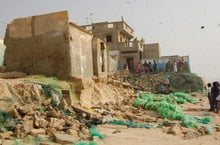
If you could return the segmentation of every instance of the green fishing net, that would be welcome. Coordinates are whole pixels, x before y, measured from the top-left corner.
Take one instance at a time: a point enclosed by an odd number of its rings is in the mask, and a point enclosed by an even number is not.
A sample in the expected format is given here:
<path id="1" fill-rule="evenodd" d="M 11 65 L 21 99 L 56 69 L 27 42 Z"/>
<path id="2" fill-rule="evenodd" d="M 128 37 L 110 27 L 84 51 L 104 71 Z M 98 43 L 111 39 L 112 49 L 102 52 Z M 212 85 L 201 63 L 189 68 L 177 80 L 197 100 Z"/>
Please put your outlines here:
<path id="1" fill-rule="evenodd" d="M 166 119 L 173 120 L 180 120 L 183 126 L 185 126 L 189 128 L 193 127 L 198 129 L 205 124 L 208 124 L 211 120 L 211 118 L 209 117 L 203 117 L 205 118 L 199 117 L 195 117 L 187 115 L 185 115 L 181 107 L 180 107 L 176 104 L 184 104 L 187 102 L 194 103 L 197 101 L 189 95 L 185 93 L 178 92 L 169 94 L 167 95 L 154 94 L 148 93 L 150 94 L 144 93 L 146 94 L 139 92 L 138 97 L 135 99 L 134 104 L 135 107 L 143 107 L 141 108 L 157 111 L 160 116 Z M 209 135 L 210 132 L 212 132 L 211 127 L 207 127 L 206 131 Z"/>
<path id="2" fill-rule="evenodd" d="M 72 145 L 97 145 L 97 143 L 93 141 L 89 142 L 82 141 L 78 142 L 77 142 Z"/>
<path id="3" fill-rule="evenodd" d="M 129 127 L 140 128 L 151 128 L 161 126 L 163 125 L 160 123 L 153 123 L 155 122 L 151 123 L 137 123 L 126 121 L 114 120 L 110 120 L 112 121 L 105 122 L 109 124 L 120 125 L 124 125 Z"/>
<path id="4" fill-rule="evenodd" d="M 90 129 L 90 135 L 93 136 L 91 137 L 96 136 L 103 140 L 104 139 L 104 135 L 103 135 L 97 131 L 96 127 L 94 126 L 93 125 Z"/>
<path id="5" fill-rule="evenodd" d="M 54 106 L 52 107 L 58 106 L 57 101 L 57 99 L 62 100 L 63 96 L 62 98 L 62 93 L 56 89 L 56 87 L 52 85 L 48 84 L 37 83 L 40 85 L 41 85 L 43 94 L 47 97 L 51 97 L 52 99 L 51 105 Z"/>

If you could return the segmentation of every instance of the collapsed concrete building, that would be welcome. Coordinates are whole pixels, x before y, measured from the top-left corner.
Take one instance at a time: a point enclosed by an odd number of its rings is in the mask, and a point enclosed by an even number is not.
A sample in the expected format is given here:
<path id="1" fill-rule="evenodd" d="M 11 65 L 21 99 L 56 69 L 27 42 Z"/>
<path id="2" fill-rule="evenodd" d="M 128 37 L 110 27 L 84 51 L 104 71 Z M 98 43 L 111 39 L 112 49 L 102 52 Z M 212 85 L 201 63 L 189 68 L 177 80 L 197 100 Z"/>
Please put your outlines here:
<path id="1" fill-rule="evenodd" d="M 6 71 L 22 71 L 28 74 L 43 74 L 49 76 L 56 76 L 60 78 L 78 77 L 92 77 L 94 74 L 97 75 L 107 74 L 107 63 L 106 48 L 102 41 L 98 39 L 93 39 L 92 33 L 77 25 L 69 21 L 67 11 L 62 11 L 53 13 L 35 16 L 20 18 L 14 20 L 9 24 L 8 24 L 5 36 L 4 43 L 6 45 L 6 49 L 4 59 L 4 64 L 6 68 Z M 98 53 L 94 56 L 93 53 Z"/>

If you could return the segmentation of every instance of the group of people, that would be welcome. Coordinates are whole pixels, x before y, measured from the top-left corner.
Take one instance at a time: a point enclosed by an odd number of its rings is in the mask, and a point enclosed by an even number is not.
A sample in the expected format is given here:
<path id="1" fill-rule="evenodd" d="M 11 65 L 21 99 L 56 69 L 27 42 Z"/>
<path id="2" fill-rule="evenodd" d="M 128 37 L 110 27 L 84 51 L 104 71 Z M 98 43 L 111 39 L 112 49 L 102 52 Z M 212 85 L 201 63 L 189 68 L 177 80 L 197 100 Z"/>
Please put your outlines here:
<path id="1" fill-rule="evenodd" d="M 178 61 L 174 60 L 173 62 L 170 62 L 170 59 L 166 64 L 166 72 L 188 72 L 189 71 L 187 62 L 185 61 L 183 60 L 185 59 L 181 59 Z"/>
<path id="2" fill-rule="evenodd" d="M 143 68 L 145 73 L 149 73 L 147 72 L 153 73 L 157 73 L 157 64 L 155 60 L 152 61 L 154 62 L 148 61 L 150 62 L 145 61 L 143 65 L 141 65 L 140 61 L 137 66 L 136 72 L 139 73 L 142 71 L 142 67 Z"/>
<path id="3" fill-rule="evenodd" d="M 216 82 L 211 83 L 213 84 L 209 83 L 207 85 L 208 98 L 210 106 L 209 112 L 210 111 L 215 111 L 213 112 L 218 113 L 218 108 L 219 110 L 218 105 L 218 101 L 220 101 L 220 86 L 219 82 L 215 81 Z"/>

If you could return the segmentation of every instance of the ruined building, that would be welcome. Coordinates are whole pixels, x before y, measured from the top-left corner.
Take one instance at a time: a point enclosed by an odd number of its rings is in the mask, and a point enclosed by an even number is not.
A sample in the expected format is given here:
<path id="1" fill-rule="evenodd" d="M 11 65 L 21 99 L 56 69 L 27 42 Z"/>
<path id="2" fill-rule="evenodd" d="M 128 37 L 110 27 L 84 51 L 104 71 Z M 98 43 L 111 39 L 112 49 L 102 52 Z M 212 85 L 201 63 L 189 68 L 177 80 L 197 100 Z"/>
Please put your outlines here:
<path id="1" fill-rule="evenodd" d="M 64 11 L 47 14 L 15 19 L 7 26 L 4 42 L 6 46 L 4 61 L 4 65 L 6 66 L 6 71 L 22 71 L 28 74 L 43 74 L 49 76 L 57 76 L 61 78 L 74 77 L 92 77 L 95 73 L 95 75 L 99 75 L 107 72 L 107 65 L 106 48 L 102 41 L 97 39 L 93 39 L 92 33 L 77 25 L 69 21 L 67 11 Z M 93 55 L 93 52 L 101 54 Z"/>
<path id="2" fill-rule="evenodd" d="M 142 62 L 143 54 L 143 48 L 144 40 L 137 40 L 137 38 L 133 39 L 134 37 L 134 30 L 122 19 L 121 21 L 113 22 L 108 22 L 92 23 L 91 25 L 87 25 L 81 26 L 88 30 L 92 31 L 93 35 L 105 41 L 106 43 L 106 47 L 108 48 L 109 52 L 109 72 L 113 72 L 117 70 L 118 69 L 123 69 L 123 64 L 128 64 L 128 67 L 131 72 L 135 72 L 135 66 L 139 63 L 137 62 Z"/>

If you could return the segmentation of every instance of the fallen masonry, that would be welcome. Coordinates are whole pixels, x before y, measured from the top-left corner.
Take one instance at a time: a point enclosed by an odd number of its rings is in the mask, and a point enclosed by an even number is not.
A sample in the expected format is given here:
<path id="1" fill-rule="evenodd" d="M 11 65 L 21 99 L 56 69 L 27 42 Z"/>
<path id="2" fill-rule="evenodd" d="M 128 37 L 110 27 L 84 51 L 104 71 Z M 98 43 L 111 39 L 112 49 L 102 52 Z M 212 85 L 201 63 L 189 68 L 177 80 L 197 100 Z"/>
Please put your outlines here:
<path id="1" fill-rule="evenodd" d="M 77 86 L 75 91 L 76 95 L 79 99 L 77 103 L 72 103 L 74 101 L 67 89 L 61 89 L 52 85 L 51 84 L 27 80 L 12 80 L 9 84 L 7 80 L 1 79 L 0 88 L 4 88 L 2 92 L 3 95 L 0 101 L 1 104 L 2 102 L 0 116 L 2 125 L 0 137 L 4 140 L 12 140 L 15 138 L 14 142 L 19 142 L 19 139 L 24 140 L 30 136 L 32 137 L 32 142 L 40 142 L 46 144 L 53 142 L 57 144 L 65 144 L 83 141 L 91 142 L 100 140 L 100 136 L 103 136 L 96 130 L 91 135 L 91 129 L 96 125 L 106 124 L 122 125 L 126 127 L 132 127 L 151 128 L 164 126 L 168 127 L 166 132 L 173 135 L 185 134 L 185 137 L 190 135 L 190 130 L 182 129 L 181 123 L 173 120 L 167 120 L 162 117 L 160 113 L 144 108 L 143 104 L 135 107 L 134 103 L 137 98 L 137 96 L 130 84 L 109 78 L 108 80 L 98 78 L 91 79 L 85 78 L 74 82 Z M 203 135 L 207 134 L 207 129 L 203 128 L 199 128 L 196 132 Z M 113 132 L 115 133 L 120 132 L 120 129 Z M 177 100 L 177 102 L 185 102 L 181 100 Z M 216 130 L 218 130 L 218 126 L 216 126 Z M 156 99 L 158 102 L 158 97 Z"/>

